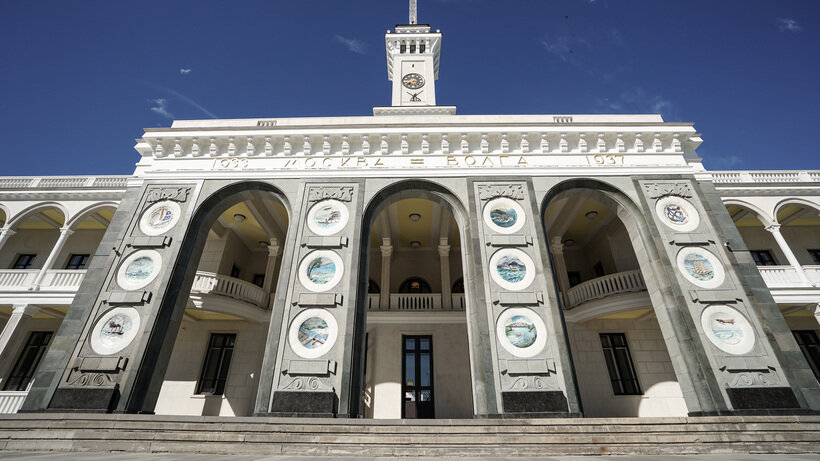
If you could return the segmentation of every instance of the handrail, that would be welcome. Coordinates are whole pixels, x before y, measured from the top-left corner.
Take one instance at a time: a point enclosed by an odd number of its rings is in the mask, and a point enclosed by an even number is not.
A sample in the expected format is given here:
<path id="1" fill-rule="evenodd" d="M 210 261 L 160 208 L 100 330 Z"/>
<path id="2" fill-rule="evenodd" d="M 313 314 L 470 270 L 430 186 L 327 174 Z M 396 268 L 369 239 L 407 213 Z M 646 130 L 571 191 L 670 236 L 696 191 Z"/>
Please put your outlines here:
<path id="1" fill-rule="evenodd" d="M 191 291 L 192 293 L 207 294 L 216 294 L 226 296 L 253 304 L 259 307 L 266 308 L 266 303 L 267 295 L 263 289 L 249 282 L 224 275 L 203 271 L 197 271 L 194 280 Z"/>
<path id="2" fill-rule="evenodd" d="M 587 281 L 568 289 L 566 294 L 567 308 L 572 308 L 590 300 L 598 299 L 613 295 L 646 290 L 646 286 L 640 270 L 632 270 L 608 275 Z"/>
<path id="3" fill-rule="evenodd" d="M 414 293 L 410 294 L 406 293 L 390 293 L 390 310 L 406 311 L 421 310 L 442 310 L 441 293 Z"/>

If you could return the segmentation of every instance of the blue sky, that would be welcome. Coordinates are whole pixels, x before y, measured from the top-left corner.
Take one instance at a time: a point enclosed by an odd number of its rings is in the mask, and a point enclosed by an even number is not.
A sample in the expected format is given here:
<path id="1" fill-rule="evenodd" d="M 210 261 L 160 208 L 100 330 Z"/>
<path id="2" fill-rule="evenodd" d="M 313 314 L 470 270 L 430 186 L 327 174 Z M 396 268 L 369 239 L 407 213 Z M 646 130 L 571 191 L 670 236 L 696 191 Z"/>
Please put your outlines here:
<path id="1" fill-rule="evenodd" d="M 370 115 L 372 106 L 391 103 L 383 47 L 383 32 L 407 20 L 407 0 L 189 1 L 1 0 L 0 11 L 0 139 L 3 147 L 1 175 L 130 174 L 138 157 L 132 146 L 144 127 L 169 126 L 172 119 Z M 457 105 L 460 114 L 661 113 L 666 121 L 693 122 L 705 141 L 698 151 L 709 169 L 820 169 L 817 145 L 820 67 L 820 1 L 640 0 L 419 0 L 419 19 L 444 33 L 441 71 L 436 93 L 439 104 Z"/>

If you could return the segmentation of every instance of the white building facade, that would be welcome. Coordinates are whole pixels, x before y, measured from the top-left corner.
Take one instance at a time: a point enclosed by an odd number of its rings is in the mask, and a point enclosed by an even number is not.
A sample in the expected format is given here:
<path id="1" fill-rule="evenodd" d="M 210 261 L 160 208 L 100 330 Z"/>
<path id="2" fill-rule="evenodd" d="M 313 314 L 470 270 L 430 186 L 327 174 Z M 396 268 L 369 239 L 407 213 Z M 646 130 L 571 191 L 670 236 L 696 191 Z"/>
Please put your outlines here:
<path id="1" fill-rule="evenodd" d="M 0 412 L 78 411 L 202 415 L 259 415 L 381 418 L 473 418 L 563 416 L 669 416 L 816 412 L 820 407 L 820 323 L 820 171 L 708 172 L 695 152 L 702 141 L 691 123 L 667 123 L 658 115 L 456 115 L 456 107 L 435 105 L 442 34 L 417 23 L 413 15 L 385 38 L 394 105 L 374 108 L 374 116 L 350 117 L 176 121 L 168 128 L 147 129 L 135 148 L 142 158 L 130 177 L 0 177 Z"/>

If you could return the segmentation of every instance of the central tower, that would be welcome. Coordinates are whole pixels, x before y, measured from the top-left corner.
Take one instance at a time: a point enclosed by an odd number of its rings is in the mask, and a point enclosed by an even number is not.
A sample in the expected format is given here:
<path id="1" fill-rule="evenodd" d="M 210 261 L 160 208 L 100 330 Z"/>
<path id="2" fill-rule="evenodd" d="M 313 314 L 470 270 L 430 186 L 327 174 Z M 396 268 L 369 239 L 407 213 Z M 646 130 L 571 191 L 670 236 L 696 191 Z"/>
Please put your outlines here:
<path id="1" fill-rule="evenodd" d="M 388 79 L 393 82 L 391 107 L 374 107 L 374 115 L 394 115 L 455 113 L 455 106 L 436 106 L 435 82 L 438 78 L 442 35 L 440 31 L 431 32 L 431 26 L 417 23 L 417 0 L 410 0 L 409 23 L 396 25 L 395 30 L 386 32 L 385 39 Z"/>

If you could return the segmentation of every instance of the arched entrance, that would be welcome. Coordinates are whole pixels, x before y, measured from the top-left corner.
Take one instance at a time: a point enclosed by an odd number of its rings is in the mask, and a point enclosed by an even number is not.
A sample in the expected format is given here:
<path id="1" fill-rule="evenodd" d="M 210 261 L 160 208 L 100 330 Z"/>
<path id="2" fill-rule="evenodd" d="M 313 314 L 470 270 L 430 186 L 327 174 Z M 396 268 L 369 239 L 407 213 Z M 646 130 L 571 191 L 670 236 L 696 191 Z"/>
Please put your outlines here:
<path id="1" fill-rule="evenodd" d="M 470 418 L 474 413 L 471 362 L 466 311 L 470 309 L 464 293 L 452 293 L 452 281 L 465 278 L 462 268 L 467 267 L 468 250 L 463 247 L 465 215 L 459 204 L 446 191 L 428 183 L 404 184 L 385 189 L 373 199 L 364 216 L 362 244 L 360 281 L 377 280 L 381 290 L 363 297 L 365 349 L 361 366 L 362 386 L 361 416 L 369 418 Z M 360 293 L 365 288 L 361 282 Z"/>
<path id="2" fill-rule="evenodd" d="M 216 191 L 201 203 L 195 211 L 184 239 L 180 258 L 173 270 L 170 282 L 180 289 L 164 298 L 160 314 L 171 318 L 164 340 L 164 351 L 153 366 L 156 394 L 148 394 L 143 402 L 135 401 L 131 404 L 152 409 L 158 414 L 242 416 L 252 414 L 270 322 L 270 303 L 276 289 L 280 263 L 279 251 L 287 235 L 289 219 L 289 206 L 283 194 L 266 182 L 246 182 L 227 186 Z"/>
<path id="3" fill-rule="evenodd" d="M 687 416 L 687 407 L 656 316 L 656 301 L 650 298 L 647 289 L 660 283 L 654 269 L 645 256 L 647 249 L 631 204 L 626 197 L 606 185 L 570 182 L 559 186 L 545 202 L 543 209 L 544 227 L 548 238 L 564 315 L 577 384 L 585 415 L 597 417 L 662 416 Z"/>

